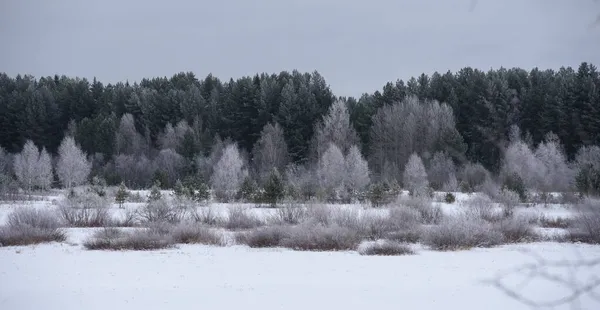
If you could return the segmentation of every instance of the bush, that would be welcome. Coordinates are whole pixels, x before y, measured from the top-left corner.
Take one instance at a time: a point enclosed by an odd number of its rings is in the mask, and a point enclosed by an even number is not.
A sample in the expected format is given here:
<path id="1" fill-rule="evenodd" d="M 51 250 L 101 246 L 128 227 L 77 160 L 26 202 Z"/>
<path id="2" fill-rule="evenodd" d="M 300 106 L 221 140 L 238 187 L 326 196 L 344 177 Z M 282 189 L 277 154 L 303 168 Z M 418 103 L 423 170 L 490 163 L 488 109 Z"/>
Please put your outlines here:
<path id="1" fill-rule="evenodd" d="M 316 204 L 317 205 L 312 205 L 307 208 L 306 217 L 306 221 L 309 222 L 321 224 L 327 226 L 332 222 L 333 212 L 330 207 L 326 205 Z"/>
<path id="2" fill-rule="evenodd" d="M 120 229 L 114 228 L 105 228 L 95 233 L 91 238 L 90 238 L 83 243 L 84 247 L 89 250 L 153 250 L 169 248 L 174 246 L 174 242 L 169 236 L 159 233 L 152 229 L 141 229 L 130 232 L 126 232 Z"/>
<path id="3" fill-rule="evenodd" d="M 577 214 L 573 219 L 573 225 L 569 230 L 570 240 L 577 242 L 581 242 L 595 244 L 600 244 L 600 203 L 597 201 L 587 200 L 576 206 Z"/>
<path id="4" fill-rule="evenodd" d="M 262 221 L 255 216 L 251 214 L 248 209 L 239 206 L 235 206 L 228 209 L 228 215 L 227 220 L 225 224 L 225 228 L 233 230 L 246 229 L 250 229 L 258 227 L 264 225 Z"/>
<path id="5" fill-rule="evenodd" d="M 416 210 L 420 213 L 420 221 L 425 224 L 438 224 L 443 218 L 443 214 L 441 208 L 438 206 L 434 206 L 432 200 L 428 198 L 422 197 L 410 197 L 404 198 L 404 197 L 398 200 L 399 204 L 410 207 Z"/>
<path id="6" fill-rule="evenodd" d="M 456 200 L 456 199 L 453 193 L 447 193 L 445 196 L 444 201 L 449 204 L 453 204 Z"/>
<path id="7" fill-rule="evenodd" d="M 109 203 L 107 199 L 99 196 L 90 192 L 87 192 L 83 194 L 68 197 L 61 201 L 60 200 L 58 211 L 64 221 L 71 227 L 103 227 L 109 225 L 111 221 L 109 210 Z"/>
<path id="8" fill-rule="evenodd" d="M 238 243 L 247 245 L 254 248 L 276 247 L 280 245 L 281 241 L 285 238 L 289 236 L 289 228 L 281 226 L 271 226 L 257 229 L 250 232 L 240 233 L 236 235 L 236 240 Z"/>
<path id="9" fill-rule="evenodd" d="M 514 216 L 514 211 L 519 204 L 520 203 L 520 199 L 519 195 L 515 192 L 510 190 L 504 189 L 499 193 L 498 200 L 502 207 L 503 211 L 503 216 L 506 218 Z"/>
<path id="10" fill-rule="evenodd" d="M 147 223 L 164 223 L 177 224 L 185 218 L 185 210 L 180 208 L 175 207 L 171 205 L 164 199 L 161 198 L 156 200 L 152 199 L 147 203 L 142 208 L 138 209 L 138 215 L 142 222 Z"/>
<path id="11" fill-rule="evenodd" d="M 192 243 L 196 244 L 215 245 L 225 245 L 225 241 L 222 234 L 214 231 L 208 228 L 203 226 L 186 223 L 176 226 L 171 230 L 170 234 L 174 242 L 177 243 L 191 244 Z"/>
<path id="12" fill-rule="evenodd" d="M 545 215 L 541 214 L 539 217 L 539 223 L 541 227 L 548 228 L 558 228 L 565 229 L 570 228 L 573 224 L 573 220 L 567 218 L 561 217 L 549 217 Z"/>
<path id="13" fill-rule="evenodd" d="M 499 221 L 503 219 L 503 214 L 497 212 L 496 208 L 491 200 L 486 196 L 477 196 L 469 201 L 466 205 L 466 209 L 465 212 L 468 217 L 475 219 L 479 219 L 484 220 L 488 222 L 495 222 Z"/>
<path id="14" fill-rule="evenodd" d="M 406 229 L 395 231 L 391 231 L 385 234 L 384 238 L 393 241 L 401 242 L 406 243 L 416 243 L 420 241 L 421 237 L 421 228 L 417 227 L 410 230 Z"/>
<path id="15" fill-rule="evenodd" d="M 26 245 L 50 242 L 62 242 L 66 240 L 66 232 L 60 228 L 60 222 L 52 212 L 45 210 L 41 210 L 30 208 L 21 208 L 14 211 L 8 215 L 7 225 L 0 228 L 0 246 L 7 246 Z"/>
<path id="16" fill-rule="evenodd" d="M 275 217 L 275 221 L 279 223 L 285 223 L 295 225 L 300 223 L 306 219 L 307 215 L 307 209 L 300 205 L 288 205 L 278 209 Z"/>
<path id="17" fill-rule="evenodd" d="M 503 190 L 509 190 L 514 192 L 518 194 L 519 197 L 521 202 L 525 202 L 527 199 L 527 192 L 525 184 L 523 180 L 518 174 L 514 173 L 505 177 L 503 185 Z"/>
<path id="18" fill-rule="evenodd" d="M 311 225 L 302 225 L 291 228 L 289 236 L 281 240 L 281 246 L 296 250 L 311 251 L 335 251 L 354 250 L 361 241 L 360 236 L 353 230 L 335 225 L 329 226 L 324 226 L 317 224 Z"/>
<path id="19" fill-rule="evenodd" d="M 196 210 L 192 213 L 192 217 L 194 221 L 198 223 L 202 223 L 207 225 L 214 226 L 218 225 L 221 221 L 221 219 L 216 212 L 212 207 L 208 207 L 204 208 L 199 209 L 201 210 Z"/>
<path id="20" fill-rule="evenodd" d="M 534 231 L 526 218 L 511 218 L 502 220 L 494 224 L 495 228 L 502 234 L 504 238 L 504 242 L 513 243 L 535 241 L 537 237 Z"/>
<path id="21" fill-rule="evenodd" d="M 391 241 L 386 241 L 380 242 L 371 242 L 360 247 L 359 246 L 358 253 L 361 255 L 367 255 L 390 256 L 395 256 L 413 254 L 415 253 L 412 250 L 408 245 L 397 242 Z"/>
<path id="22" fill-rule="evenodd" d="M 492 227 L 489 223 L 466 216 L 462 216 L 454 218 L 445 218 L 439 226 L 431 227 L 425 231 L 422 238 L 422 242 L 435 250 L 440 250 L 444 251 L 449 250 L 469 249 L 475 247 L 490 247 L 501 244 L 503 240 L 503 235 Z"/>

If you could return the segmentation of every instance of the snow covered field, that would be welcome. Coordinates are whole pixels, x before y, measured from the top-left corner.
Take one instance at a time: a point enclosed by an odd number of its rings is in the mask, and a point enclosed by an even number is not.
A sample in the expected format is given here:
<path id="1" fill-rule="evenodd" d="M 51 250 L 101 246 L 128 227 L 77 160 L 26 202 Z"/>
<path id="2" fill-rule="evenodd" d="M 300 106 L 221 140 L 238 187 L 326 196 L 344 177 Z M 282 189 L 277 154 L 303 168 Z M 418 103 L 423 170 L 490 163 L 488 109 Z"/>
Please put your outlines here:
<path id="1" fill-rule="evenodd" d="M 149 251 L 88 251 L 80 244 L 96 230 L 92 228 L 69 228 L 67 242 L 24 246 L 0 247 L 0 309 L 145 309 L 345 309 L 516 309 L 531 309 L 526 305 L 510 297 L 485 281 L 496 279 L 503 272 L 535 261 L 532 257 L 521 252 L 524 248 L 550 261 L 581 258 L 600 258 L 600 246 L 551 242 L 509 245 L 485 249 L 450 252 L 434 252 L 418 244 L 412 245 L 416 255 L 396 256 L 362 256 L 355 252 L 304 252 L 285 249 L 255 249 L 238 245 L 223 247 L 200 245 L 179 245 L 172 249 Z M 573 293 L 568 287 L 539 278 L 520 290 L 524 297 L 543 302 L 559 299 Z M 549 208 L 522 209 L 518 212 L 546 212 L 551 216 L 569 216 L 569 210 L 554 206 Z M 584 268 L 577 274 L 582 281 L 600 275 L 600 265 L 593 268 Z M 600 309 L 600 302 L 582 297 L 579 309 Z M 0 205 L 0 220 L 4 222 L 8 213 L 19 205 Z M 516 288 L 524 277 L 508 277 L 508 287 Z M 51 207 L 51 198 L 35 204 L 37 208 Z M 453 208 L 448 205 L 444 212 L 452 212 Z M 569 309 L 568 304 L 555 309 Z M 565 272 L 557 269 L 548 272 Z"/>

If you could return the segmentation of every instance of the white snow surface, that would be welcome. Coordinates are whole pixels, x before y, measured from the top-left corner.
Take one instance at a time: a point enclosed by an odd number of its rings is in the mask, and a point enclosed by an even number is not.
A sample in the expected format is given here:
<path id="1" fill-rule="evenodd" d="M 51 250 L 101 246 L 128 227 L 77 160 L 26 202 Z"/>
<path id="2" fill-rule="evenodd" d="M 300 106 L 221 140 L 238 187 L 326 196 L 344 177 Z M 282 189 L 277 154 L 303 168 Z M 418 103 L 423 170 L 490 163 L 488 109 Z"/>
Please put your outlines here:
<path id="1" fill-rule="evenodd" d="M 491 309 L 530 309 L 483 281 L 495 278 L 500 272 L 533 261 L 517 249 L 527 248 L 551 260 L 573 256 L 577 253 L 589 257 L 600 257 L 600 246 L 548 243 L 504 246 L 496 248 L 454 252 L 434 252 L 422 249 L 412 256 L 383 257 L 361 256 L 354 252 L 299 252 L 281 249 L 253 249 L 243 246 L 219 247 L 196 245 L 181 245 L 174 249 L 144 252 L 122 251 L 85 251 L 82 246 L 55 243 L 35 246 L 0 248 L 0 309 L 61 309 L 262 309 Z M 570 291 L 550 282 L 534 282 L 532 288 L 522 290 L 526 297 L 543 301 L 564 296 Z M 592 300 L 583 300 L 582 309 L 598 309 Z"/>
<path id="2" fill-rule="evenodd" d="M 302 309 L 361 309 L 420 309 L 465 310 L 469 309 L 510 310 L 532 309 L 485 282 L 494 279 L 504 272 L 535 261 L 519 250 L 526 249 L 550 261 L 580 258 L 600 258 L 600 247 L 592 245 L 546 242 L 500 246 L 494 248 L 452 252 L 434 252 L 418 244 L 411 245 L 417 254 L 405 256 L 362 256 L 355 252 L 303 252 L 284 249 L 254 249 L 244 246 L 221 247 L 198 245 L 179 245 L 173 249 L 150 251 L 88 251 L 80 244 L 96 230 L 88 228 L 69 228 L 67 242 L 17 247 L 0 247 L 0 310 L 41 309 L 45 310 L 118 309 L 144 310 L 159 309 Z M 538 280 L 519 290 L 525 297 L 542 302 L 566 297 L 572 290 L 556 283 Z M 14 204 L 0 203 L 0 224 L 5 223 L 8 213 L 19 207 L 56 208 L 52 201 L 59 196 L 42 201 Z M 518 213 L 563 217 L 572 217 L 571 211 L 561 206 L 519 208 Z M 463 208 L 462 203 L 470 198 L 462 194 L 457 196 L 458 204 L 437 203 L 450 215 Z M 582 297 L 579 309 L 600 309 L 600 301 Z M 600 275 L 600 266 L 581 269 L 580 278 Z M 509 287 L 515 288 L 525 279 L 523 275 L 510 277 Z M 536 228 L 544 235 L 559 235 L 565 230 Z M 339 206 L 358 209 L 362 212 L 384 212 L 357 205 Z M 275 210 L 258 208 L 252 211 L 257 215 L 267 216 Z M 230 205 L 215 204 L 211 207 L 223 215 Z M 113 205 L 113 215 L 125 212 Z M 126 208 L 135 208 L 143 205 L 131 203 Z M 569 304 L 552 309 L 570 309 Z M 550 272 L 562 272 L 551 268 Z"/>

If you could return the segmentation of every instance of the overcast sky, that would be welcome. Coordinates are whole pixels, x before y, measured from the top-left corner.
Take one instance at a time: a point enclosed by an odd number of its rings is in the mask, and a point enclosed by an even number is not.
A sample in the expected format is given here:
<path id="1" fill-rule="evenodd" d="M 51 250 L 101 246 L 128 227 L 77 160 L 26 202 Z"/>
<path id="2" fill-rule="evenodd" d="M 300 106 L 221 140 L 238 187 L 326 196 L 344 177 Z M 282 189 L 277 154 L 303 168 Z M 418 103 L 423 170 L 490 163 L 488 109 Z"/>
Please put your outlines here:
<path id="1" fill-rule="evenodd" d="M 600 26 L 590 27 L 600 12 L 600 1 L 586 0 L 479 0 L 473 9 L 470 0 L 227 0 L 216 1 L 186 0 L 108 0 L 98 1 L 76 0 L 0 0 L 0 71 L 12 75 L 28 73 L 37 77 L 58 74 L 91 78 L 96 77 L 104 82 L 137 81 L 144 77 L 169 76 L 182 71 L 193 71 L 200 79 L 210 73 L 223 79 L 235 78 L 262 72 L 277 73 L 283 70 L 318 71 L 323 75 L 336 95 L 354 96 L 380 89 L 386 82 L 426 73 L 453 71 L 468 66 L 483 69 L 517 66 L 528 69 L 535 67 L 556 69 L 562 66 L 576 66 L 584 60 L 600 66 Z"/>

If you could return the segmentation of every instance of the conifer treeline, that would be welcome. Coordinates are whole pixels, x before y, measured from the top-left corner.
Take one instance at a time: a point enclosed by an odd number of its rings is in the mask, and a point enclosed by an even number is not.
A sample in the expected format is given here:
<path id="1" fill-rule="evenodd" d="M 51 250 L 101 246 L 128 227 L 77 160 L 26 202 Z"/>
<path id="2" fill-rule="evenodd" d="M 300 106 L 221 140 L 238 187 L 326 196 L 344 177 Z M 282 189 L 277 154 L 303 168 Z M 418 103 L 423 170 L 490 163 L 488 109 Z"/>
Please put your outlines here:
<path id="1" fill-rule="evenodd" d="M 536 69 L 529 71 L 519 68 L 482 71 L 466 67 L 457 72 L 437 73 L 386 84 L 381 91 L 355 98 L 336 97 L 320 73 L 282 72 L 278 74 L 262 74 L 223 82 L 211 75 L 199 80 L 193 73 L 179 73 L 170 78 L 144 79 L 138 83 L 103 84 L 99 81 L 61 76 L 36 78 L 29 76 L 12 77 L 0 73 L 0 145 L 11 153 L 20 153 L 27 139 L 55 154 L 66 133 L 71 133 L 84 152 L 107 162 L 123 151 L 116 134 L 123 115 L 132 114 L 136 131 L 147 142 L 143 152 L 155 157 L 169 125 L 175 128 L 184 119 L 195 133 L 178 153 L 191 160 L 198 153 L 209 154 L 216 137 L 236 141 L 242 150 L 249 153 L 265 125 L 276 122 L 281 126 L 292 161 L 298 163 L 308 160 L 311 140 L 318 122 L 336 99 L 346 102 L 364 154 L 370 156 L 372 118 L 380 108 L 400 101 L 413 94 L 422 99 L 431 99 L 447 103 L 452 109 L 458 131 L 466 146 L 465 160 L 479 163 L 496 172 L 512 125 L 517 125 L 533 145 L 539 144 L 550 131 L 557 135 L 568 157 L 572 159 L 580 147 L 586 145 L 600 145 L 600 77 L 594 65 L 583 63 L 576 69 L 568 67 L 557 71 Z"/>

